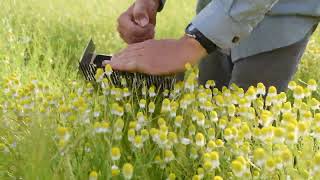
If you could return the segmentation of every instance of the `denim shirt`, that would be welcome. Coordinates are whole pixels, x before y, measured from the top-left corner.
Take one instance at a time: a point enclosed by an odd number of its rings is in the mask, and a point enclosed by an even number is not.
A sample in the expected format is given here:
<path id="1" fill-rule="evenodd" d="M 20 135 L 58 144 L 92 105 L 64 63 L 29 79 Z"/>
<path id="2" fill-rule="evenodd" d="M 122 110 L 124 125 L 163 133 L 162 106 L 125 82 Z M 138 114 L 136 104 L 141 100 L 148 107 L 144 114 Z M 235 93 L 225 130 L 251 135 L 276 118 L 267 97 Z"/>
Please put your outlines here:
<path id="1" fill-rule="evenodd" d="M 260 53 L 287 46 L 299 41 L 303 39 L 314 26 L 319 23 L 320 17 L 320 0 L 199 0 L 197 10 L 198 13 L 192 21 L 193 25 L 209 39 L 222 49 L 230 52 L 233 61 Z"/>

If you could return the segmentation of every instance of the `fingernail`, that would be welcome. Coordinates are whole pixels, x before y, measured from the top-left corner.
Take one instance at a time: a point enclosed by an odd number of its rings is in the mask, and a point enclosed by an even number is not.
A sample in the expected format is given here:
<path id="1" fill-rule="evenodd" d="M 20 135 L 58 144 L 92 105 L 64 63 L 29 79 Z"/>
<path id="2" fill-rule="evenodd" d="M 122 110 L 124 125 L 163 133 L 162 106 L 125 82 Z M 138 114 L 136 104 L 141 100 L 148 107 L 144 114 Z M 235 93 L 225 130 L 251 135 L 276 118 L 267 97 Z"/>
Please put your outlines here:
<path id="1" fill-rule="evenodd" d="M 145 27 L 149 22 L 148 18 L 144 17 L 143 18 L 139 20 L 139 22 L 140 26 Z"/>
<path id="2" fill-rule="evenodd" d="M 104 65 L 108 64 L 109 61 L 108 60 L 104 60 L 102 63 L 102 65 Z"/>

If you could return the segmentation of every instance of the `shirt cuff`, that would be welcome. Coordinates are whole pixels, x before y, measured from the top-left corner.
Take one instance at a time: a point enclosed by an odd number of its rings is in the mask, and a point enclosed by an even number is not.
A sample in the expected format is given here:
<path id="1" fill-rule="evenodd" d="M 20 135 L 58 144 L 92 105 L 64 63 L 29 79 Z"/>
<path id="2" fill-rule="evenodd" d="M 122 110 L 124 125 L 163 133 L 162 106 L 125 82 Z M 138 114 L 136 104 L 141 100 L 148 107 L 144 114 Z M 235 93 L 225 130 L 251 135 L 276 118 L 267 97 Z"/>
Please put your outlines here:
<path id="1" fill-rule="evenodd" d="M 159 12 L 161 12 L 164 7 L 166 0 L 160 0 L 158 11 Z"/>
<path id="2" fill-rule="evenodd" d="M 228 49 L 232 48 L 238 44 L 241 40 L 249 35 L 254 28 L 248 24 L 236 22 L 229 14 L 228 11 L 224 5 L 220 0 L 215 0 L 210 3 L 193 19 L 192 24 L 205 36 L 214 43 L 221 49 Z"/>

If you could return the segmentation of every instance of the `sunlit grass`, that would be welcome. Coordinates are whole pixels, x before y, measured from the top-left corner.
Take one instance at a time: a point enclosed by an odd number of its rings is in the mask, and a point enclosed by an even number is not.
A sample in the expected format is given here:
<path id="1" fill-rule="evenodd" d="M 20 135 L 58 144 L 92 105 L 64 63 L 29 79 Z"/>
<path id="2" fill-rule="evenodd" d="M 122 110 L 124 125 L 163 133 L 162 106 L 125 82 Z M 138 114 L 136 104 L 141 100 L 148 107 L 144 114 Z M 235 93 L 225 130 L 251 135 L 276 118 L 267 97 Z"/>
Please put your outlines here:
<path id="1" fill-rule="evenodd" d="M 209 82 L 206 87 L 199 87 L 196 81 L 197 74 L 195 69 L 189 68 L 188 79 L 183 83 L 178 84 L 169 94 L 154 94 L 152 89 L 147 89 L 145 95 L 136 96 L 142 92 L 133 92 L 129 89 L 112 87 L 106 78 L 103 82 L 108 85 L 98 91 L 94 89 L 92 85 L 84 83 L 83 77 L 78 75 L 78 62 L 84 47 L 89 39 L 93 38 L 100 53 L 114 53 L 126 46 L 116 32 L 116 18 L 134 1 L 124 0 L 119 1 L 113 0 L 52 0 L 48 1 L 34 0 L 3 0 L 0 4 L 0 158 L 0 179 L 89 179 L 109 179 L 112 175 L 116 179 L 130 178 L 139 179 L 182 179 L 199 178 L 219 180 L 220 176 L 226 179 L 272 179 L 279 177 L 285 179 L 287 174 L 293 178 L 303 179 L 319 177 L 320 157 L 319 150 L 320 122 L 318 95 L 313 79 L 320 82 L 320 74 L 318 70 L 320 57 L 320 36 L 318 30 L 311 40 L 296 77 L 297 85 L 291 81 L 289 93 L 277 94 L 274 88 L 267 89 L 261 84 L 246 91 L 234 86 L 221 92 L 212 88 L 215 83 Z M 176 38 L 182 35 L 185 27 L 193 17 L 195 0 L 178 1 L 169 0 L 164 11 L 158 15 L 157 38 Z M 269 90 L 265 103 L 262 97 Z"/>

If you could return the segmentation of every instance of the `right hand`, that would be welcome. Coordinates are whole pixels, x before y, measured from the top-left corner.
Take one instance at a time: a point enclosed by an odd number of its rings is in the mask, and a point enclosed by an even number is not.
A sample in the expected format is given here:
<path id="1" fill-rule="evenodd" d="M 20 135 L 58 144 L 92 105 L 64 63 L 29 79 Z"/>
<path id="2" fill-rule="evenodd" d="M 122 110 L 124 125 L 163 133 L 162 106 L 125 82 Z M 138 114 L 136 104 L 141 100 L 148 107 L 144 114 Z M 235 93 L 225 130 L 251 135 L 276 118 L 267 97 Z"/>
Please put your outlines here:
<path id="1" fill-rule="evenodd" d="M 118 18 L 118 31 L 121 37 L 126 43 L 131 44 L 135 43 L 142 42 L 149 39 L 153 39 L 155 34 L 155 30 L 157 10 L 159 6 L 159 0 L 136 0 L 136 2 L 125 12 Z"/>

